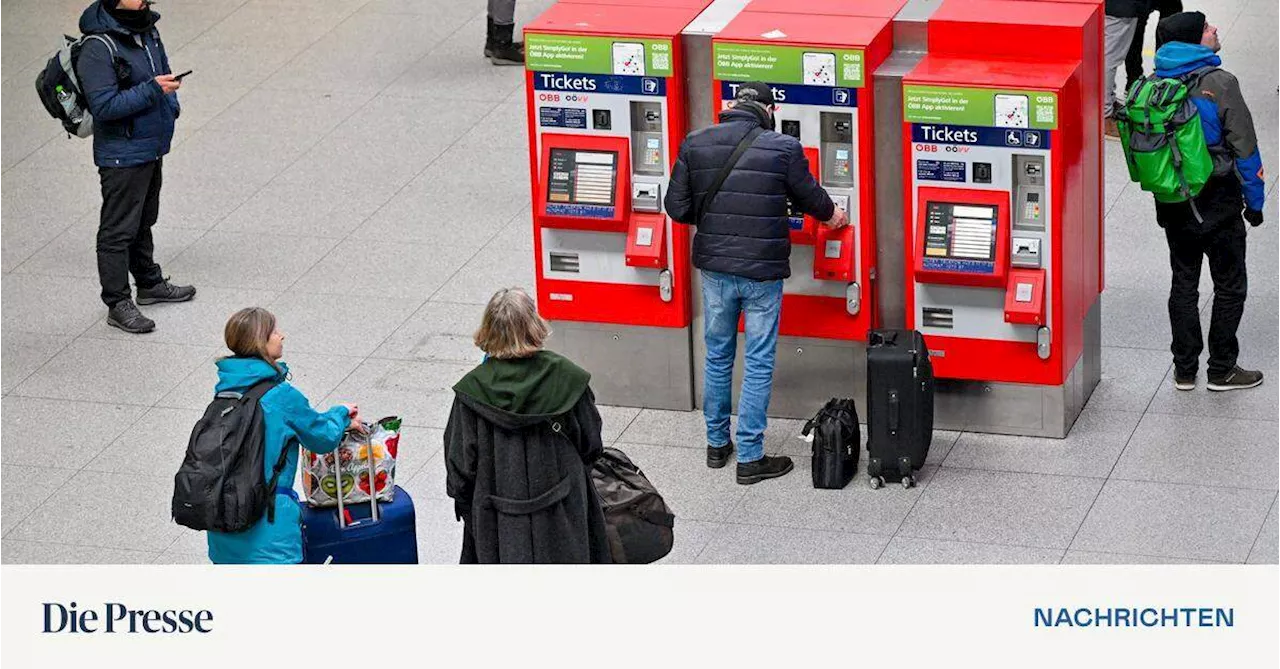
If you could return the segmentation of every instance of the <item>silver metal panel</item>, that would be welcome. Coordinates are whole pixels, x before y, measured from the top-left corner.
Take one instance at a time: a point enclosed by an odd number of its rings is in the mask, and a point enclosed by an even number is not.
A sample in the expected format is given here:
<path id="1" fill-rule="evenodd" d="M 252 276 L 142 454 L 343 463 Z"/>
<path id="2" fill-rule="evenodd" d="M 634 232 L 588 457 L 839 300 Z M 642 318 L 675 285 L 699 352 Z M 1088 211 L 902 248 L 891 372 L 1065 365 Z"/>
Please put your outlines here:
<path id="1" fill-rule="evenodd" d="M 923 56 L 925 21 L 901 20 L 902 13 L 894 24 L 895 48 L 901 49 L 915 44 L 915 38 L 899 35 L 899 26 L 916 27 L 920 33 L 918 51 L 894 51 L 873 74 L 872 83 L 875 103 L 874 116 L 875 231 L 877 247 L 874 308 L 878 311 L 879 323 L 888 328 L 904 328 L 906 320 L 904 238 L 902 120 L 902 78 L 916 66 Z M 902 9 L 908 11 L 914 1 Z"/>
<path id="2" fill-rule="evenodd" d="M 550 228 L 542 228 L 544 278 L 550 279 L 632 285 L 658 286 L 659 270 L 631 267 L 626 264 L 626 235 L 612 232 L 584 231 Z M 576 256 L 578 263 L 578 272 L 556 271 L 551 261 L 552 254 L 567 254 Z"/>
<path id="3" fill-rule="evenodd" d="M 799 337 L 779 337 L 771 398 L 768 416 L 775 418 L 808 419 L 832 397 L 854 397 L 860 416 L 865 416 L 866 368 L 866 343 Z M 695 359 L 694 377 L 696 406 L 702 408 L 705 355 L 705 343 L 699 328 L 694 334 Z M 733 405 L 736 409 L 742 384 L 745 337 L 739 334 L 733 377 Z"/>
<path id="4" fill-rule="evenodd" d="M 1102 373 L 1101 332 L 1101 306 L 1102 296 L 1099 296 L 1093 305 L 1086 314 L 1083 329 L 1084 350 L 1083 355 L 1084 364 L 1082 381 L 1083 391 L 1082 409 L 1086 404 L 1100 382 Z"/>
<path id="5" fill-rule="evenodd" d="M 712 38 L 721 31 L 749 4 L 750 0 L 715 0 L 682 31 L 683 60 L 685 65 L 685 83 L 687 128 L 690 132 L 713 124 L 719 104 L 716 92 L 712 90 Z"/>
<path id="6" fill-rule="evenodd" d="M 561 321 L 552 321 L 553 332 L 546 347 L 565 356 L 592 373 L 591 386 L 600 404 L 687 411 L 694 408 L 690 331 L 684 328 L 661 328 Z"/>

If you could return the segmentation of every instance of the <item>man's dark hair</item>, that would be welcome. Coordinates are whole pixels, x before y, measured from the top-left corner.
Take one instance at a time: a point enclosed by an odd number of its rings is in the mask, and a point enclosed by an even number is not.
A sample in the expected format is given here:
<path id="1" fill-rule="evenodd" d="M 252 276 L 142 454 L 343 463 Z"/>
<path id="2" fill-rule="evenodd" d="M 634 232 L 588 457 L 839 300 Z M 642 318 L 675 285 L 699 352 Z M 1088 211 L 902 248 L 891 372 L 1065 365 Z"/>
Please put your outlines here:
<path id="1" fill-rule="evenodd" d="M 773 107 L 776 103 L 771 88 L 765 83 L 756 81 L 740 83 L 735 96 L 735 101 L 740 102 L 754 102 L 769 108 Z"/>

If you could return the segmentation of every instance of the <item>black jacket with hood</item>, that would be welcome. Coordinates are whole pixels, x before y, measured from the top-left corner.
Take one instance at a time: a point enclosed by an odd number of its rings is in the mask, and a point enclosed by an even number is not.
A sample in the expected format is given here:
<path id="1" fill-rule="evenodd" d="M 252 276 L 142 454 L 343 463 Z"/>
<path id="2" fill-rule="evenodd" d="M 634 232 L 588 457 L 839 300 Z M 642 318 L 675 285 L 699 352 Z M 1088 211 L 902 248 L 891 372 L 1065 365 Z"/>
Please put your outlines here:
<path id="1" fill-rule="evenodd" d="M 601 420 L 588 385 L 590 375 L 567 359 L 544 350 L 528 358 L 503 360 L 489 358 L 454 385 L 455 399 L 444 435 L 447 494 L 455 500 L 455 515 L 465 523 L 461 563 L 612 563 L 602 511 L 590 477 L 590 466 L 603 450 Z"/>

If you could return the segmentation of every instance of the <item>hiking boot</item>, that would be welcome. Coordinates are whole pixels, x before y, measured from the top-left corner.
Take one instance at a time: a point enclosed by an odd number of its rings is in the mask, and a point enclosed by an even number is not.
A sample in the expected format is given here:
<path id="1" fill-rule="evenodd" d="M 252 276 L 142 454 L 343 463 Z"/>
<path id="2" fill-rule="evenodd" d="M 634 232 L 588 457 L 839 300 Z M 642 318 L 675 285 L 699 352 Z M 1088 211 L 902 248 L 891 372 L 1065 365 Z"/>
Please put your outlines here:
<path id="1" fill-rule="evenodd" d="M 196 293 L 196 288 L 192 286 L 181 286 L 170 283 L 167 277 L 158 284 L 149 288 L 137 287 L 137 304 L 146 305 L 162 302 L 183 302 L 191 300 Z"/>
<path id="2" fill-rule="evenodd" d="M 792 471 L 794 465 L 790 457 L 782 456 L 766 456 L 758 460 L 747 463 L 737 463 L 737 483 L 747 485 L 773 478 L 780 477 Z"/>
<path id="3" fill-rule="evenodd" d="M 1208 380 L 1207 388 L 1211 391 L 1226 391 L 1253 388 L 1263 384 L 1263 375 L 1260 371 L 1244 370 L 1237 365 L 1227 373 L 1219 376 L 1211 375 Z"/>
<path id="4" fill-rule="evenodd" d="M 1175 389 L 1182 391 L 1191 391 L 1196 389 L 1196 378 L 1197 374 L 1194 372 L 1187 374 L 1178 373 L 1175 369 L 1174 380 Z"/>
<path id="5" fill-rule="evenodd" d="M 707 467 L 714 469 L 723 468 L 728 462 L 734 451 L 733 443 L 731 441 L 724 446 L 719 447 L 707 446 Z"/>
<path id="6" fill-rule="evenodd" d="M 488 19 L 488 32 L 484 52 L 493 65 L 525 65 L 524 43 L 513 41 L 515 25 L 498 25 L 493 23 L 492 19 Z"/>
<path id="7" fill-rule="evenodd" d="M 1120 139 L 1120 133 L 1117 122 L 1114 118 L 1109 116 L 1104 120 L 1104 134 L 1107 138 L 1116 139 Z"/>
<path id="8" fill-rule="evenodd" d="M 137 307 L 131 299 L 125 299 L 112 306 L 108 312 L 107 321 L 109 325 L 133 334 L 149 333 L 155 329 L 155 322 L 141 314 Z"/>

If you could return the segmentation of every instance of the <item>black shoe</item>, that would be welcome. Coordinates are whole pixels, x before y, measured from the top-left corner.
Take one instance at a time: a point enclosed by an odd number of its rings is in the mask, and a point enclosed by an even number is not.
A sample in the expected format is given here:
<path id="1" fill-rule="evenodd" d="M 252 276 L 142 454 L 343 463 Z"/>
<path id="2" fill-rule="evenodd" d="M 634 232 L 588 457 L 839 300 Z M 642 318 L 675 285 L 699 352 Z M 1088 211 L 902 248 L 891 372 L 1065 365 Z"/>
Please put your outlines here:
<path id="1" fill-rule="evenodd" d="M 191 300 L 196 293 L 196 288 L 192 286 L 181 286 L 173 284 L 166 278 L 156 285 L 149 288 L 137 287 L 137 304 L 146 305 L 161 302 L 183 302 Z"/>
<path id="2" fill-rule="evenodd" d="M 129 333 L 136 334 L 153 332 L 156 323 L 142 314 L 132 300 L 126 299 L 115 304 L 109 309 L 107 319 L 108 324 Z"/>
<path id="3" fill-rule="evenodd" d="M 1263 381 L 1263 374 L 1259 371 L 1245 370 L 1236 365 L 1232 370 L 1221 376 L 1209 376 L 1207 387 L 1209 391 L 1226 391 L 1252 388 L 1261 385 Z"/>
<path id="4" fill-rule="evenodd" d="M 731 441 L 723 447 L 715 447 L 708 445 L 707 450 L 707 467 L 715 469 L 723 468 L 728 462 L 734 451 L 733 443 Z"/>
<path id="5" fill-rule="evenodd" d="M 773 478 L 780 477 L 792 471 L 794 466 L 792 460 L 785 456 L 766 456 L 758 460 L 747 463 L 737 463 L 737 483 L 747 485 Z"/>
<path id="6" fill-rule="evenodd" d="M 515 25 L 498 25 L 493 23 L 492 19 L 488 19 L 489 34 L 486 40 L 485 53 L 493 65 L 525 65 L 524 43 L 513 41 Z"/>
<path id="7" fill-rule="evenodd" d="M 1182 391 L 1191 391 L 1196 389 L 1196 372 L 1192 372 L 1188 374 L 1179 373 L 1175 369 L 1174 380 L 1175 389 Z"/>

